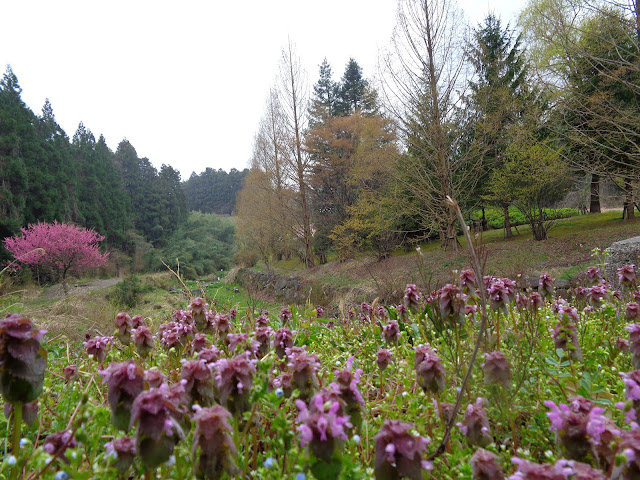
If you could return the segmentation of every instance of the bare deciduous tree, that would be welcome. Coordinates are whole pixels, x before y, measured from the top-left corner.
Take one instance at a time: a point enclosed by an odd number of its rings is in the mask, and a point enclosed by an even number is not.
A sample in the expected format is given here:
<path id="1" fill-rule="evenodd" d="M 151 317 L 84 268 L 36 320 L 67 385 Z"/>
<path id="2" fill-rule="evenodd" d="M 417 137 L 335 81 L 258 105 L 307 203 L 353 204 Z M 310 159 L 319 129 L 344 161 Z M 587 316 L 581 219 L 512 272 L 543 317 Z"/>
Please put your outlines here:
<path id="1" fill-rule="evenodd" d="M 280 66 L 280 74 L 279 97 L 282 103 L 289 148 L 291 154 L 286 156 L 291 167 L 287 170 L 295 186 L 300 207 L 302 224 L 299 233 L 304 243 L 305 251 L 304 260 L 307 268 L 313 267 L 314 263 L 311 221 L 308 193 L 307 177 L 310 166 L 310 158 L 303 149 L 303 133 L 305 129 L 308 107 L 308 89 L 305 75 L 290 40 L 283 50 Z"/>
<path id="2" fill-rule="evenodd" d="M 464 206 L 473 190 L 482 159 L 464 132 L 466 118 L 462 102 L 462 90 L 466 83 L 462 77 L 464 62 L 464 42 L 460 33 L 460 12 L 451 0 L 399 0 L 397 24 L 393 35 L 391 49 L 381 60 L 384 96 L 386 107 L 396 119 L 407 148 L 399 180 L 414 199 L 413 207 L 423 220 L 425 228 L 437 228 L 442 247 L 457 248 L 456 216 L 446 202 L 448 196 L 455 198 Z"/>

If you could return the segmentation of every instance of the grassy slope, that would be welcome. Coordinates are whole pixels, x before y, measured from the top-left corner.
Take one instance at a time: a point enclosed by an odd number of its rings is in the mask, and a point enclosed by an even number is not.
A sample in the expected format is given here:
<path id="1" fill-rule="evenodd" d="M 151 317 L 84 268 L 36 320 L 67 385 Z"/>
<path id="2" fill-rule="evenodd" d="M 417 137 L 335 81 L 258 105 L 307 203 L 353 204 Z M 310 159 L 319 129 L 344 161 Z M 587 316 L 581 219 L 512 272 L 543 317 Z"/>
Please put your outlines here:
<path id="1" fill-rule="evenodd" d="M 62 298 L 52 298 L 48 293 L 52 287 L 40 288 L 33 286 L 28 286 L 0 296 L 0 319 L 10 313 L 21 313 L 37 322 L 40 328 L 48 329 L 51 337 L 62 335 L 76 342 L 83 340 L 86 332 L 92 335 L 112 335 L 114 328 L 113 321 L 118 311 L 128 311 L 131 315 L 140 314 L 149 319 L 150 323 L 157 326 L 170 320 L 171 312 L 178 309 L 184 309 L 188 306 L 187 296 L 183 293 L 174 291 L 182 288 L 175 277 L 167 272 L 139 276 L 144 291 L 137 306 L 131 309 L 116 306 L 107 297 L 116 287 L 111 287 L 86 293 L 71 294 Z M 279 305 L 271 304 L 237 285 L 216 281 L 206 286 L 205 295 L 207 301 L 216 305 L 218 310 L 227 311 L 231 308 L 236 308 L 241 312 L 248 308 L 266 308 L 275 311 Z M 196 282 L 188 282 L 188 287 L 193 290 L 197 289 Z M 234 292 L 234 287 L 239 289 L 238 293 Z"/>
<path id="2" fill-rule="evenodd" d="M 623 222 L 619 210 L 605 213 L 580 216 L 559 220 L 549 233 L 549 239 L 545 241 L 534 241 L 529 226 L 519 226 L 518 231 L 512 239 L 504 240 L 502 230 L 493 230 L 476 237 L 481 251 L 486 260 L 485 273 L 511 277 L 549 272 L 559 278 L 569 278 L 584 270 L 589 265 L 597 263 L 591 256 L 592 249 L 597 247 L 602 250 L 618 240 L 640 235 L 640 219 Z M 341 286 L 357 286 L 388 298 L 399 295 L 409 281 L 425 286 L 446 283 L 454 270 L 470 267 L 465 240 L 460 236 L 461 247 L 457 252 L 440 250 L 438 242 L 430 242 L 421 245 L 421 257 L 415 252 L 397 251 L 387 260 L 377 261 L 374 257 L 363 255 L 356 259 L 340 263 L 334 261 L 306 272 L 297 262 L 284 262 L 275 265 L 275 270 Z"/>

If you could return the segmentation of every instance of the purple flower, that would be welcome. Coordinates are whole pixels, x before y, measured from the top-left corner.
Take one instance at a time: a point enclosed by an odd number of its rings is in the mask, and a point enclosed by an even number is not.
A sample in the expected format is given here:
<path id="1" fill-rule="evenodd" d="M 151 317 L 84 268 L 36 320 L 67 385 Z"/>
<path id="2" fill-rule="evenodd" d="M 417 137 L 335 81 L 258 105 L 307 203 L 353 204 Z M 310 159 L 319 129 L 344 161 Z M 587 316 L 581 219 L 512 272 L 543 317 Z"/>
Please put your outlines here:
<path id="1" fill-rule="evenodd" d="M 133 328 L 134 329 L 138 328 L 142 326 L 147 326 L 145 320 L 143 316 L 138 314 L 131 318 L 132 329 Z"/>
<path id="2" fill-rule="evenodd" d="M 115 336 L 120 340 L 123 345 L 129 345 L 131 338 L 131 332 L 133 328 L 131 317 L 125 312 L 121 312 L 116 315 L 114 323 L 117 329 Z"/>
<path id="3" fill-rule="evenodd" d="M 632 290 L 637 290 L 638 280 L 635 269 L 635 264 L 630 265 L 626 265 L 619 268 L 617 270 L 618 279 L 620 283 L 624 288 Z"/>
<path id="4" fill-rule="evenodd" d="M 502 385 L 505 390 L 509 390 L 511 381 L 511 368 L 508 359 L 500 352 L 496 352 L 490 353 L 485 353 L 485 361 L 482 366 L 485 376 L 485 384 L 490 385 Z"/>
<path id="5" fill-rule="evenodd" d="M 68 365 L 63 368 L 63 373 L 65 380 L 65 382 L 69 382 L 77 373 L 77 366 L 74 364 L 70 365 Z"/>
<path id="6" fill-rule="evenodd" d="M 523 294 L 516 294 L 515 301 L 516 307 L 517 305 L 518 310 L 523 311 L 528 308 L 529 302 L 529 297 Z"/>
<path id="7" fill-rule="evenodd" d="M 210 408 L 201 408 L 194 405 L 195 414 L 192 419 L 196 424 L 194 436 L 193 449 L 194 459 L 196 452 L 200 451 L 197 468 L 197 476 L 203 478 L 219 478 L 224 471 L 231 477 L 240 472 L 234 461 L 238 451 L 232 439 L 233 430 L 228 419 L 232 416 L 229 412 L 218 404 Z"/>
<path id="8" fill-rule="evenodd" d="M 220 341 L 224 342 L 229 332 L 231 332 L 231 323 L 229 315 L 225 314 L 217 314 L 214 318 L 214 327 Z"/>
<path id="9" fill-rule="evenodd" d="M 204 299 L 200 297 L 196 297 L 191 303 L 188 307 L 194 317 L 198 315 L 203 314 L 208 305 L 204 300 Z"/>
<path id="10" fill-rule="evenodd" d="M 416 284 L 407 284 L 405 289 L 404 298 L 404 306 L 409 312 L 416 313 L 420 308 L 420 301 L 422 294 L 418 290 Z"/>
<path id="11" fill-rule="evenodd" d="M 640 370 L 635 370 L 628 372 L 621 372 L 620 374 L 625 384 L 625 397 L 629 400 L 633 401 L 635 406 L 640 407 Z"/>
<path id="12" fill-rule="evenodd" d="M 188 343 L 193 336 L 195 330 L 192 324 L 185 321 L 181 321 L 179 322 L 171 322 L 161 325 L 159 329 L 162 336 L 161 341 L 162 345 L 167 349 L 178 347 L 183 347 Z"/>
<path id="13" fill-rule="evenodd" d="M 218 361 L 221 357 L 221 351 L 213 346 L 202 350 L 198 353 L 197 358 L 199 360 L 204 360 L 208 363 L 214 363 Z"/>
<path id="14" fill-rule="evenodd" d="M 102 364 L 106 356 L 108 349 L 112 342 L 113 337 L 101 336 L 97 336 L 83 343 L 88 355 L 92 356 L 101 364 Z"/>
<path id="15" fill-rule="evenodd" d="M 457 425 L 465 436 L 470 445 L 477 445 L 482 447 L 488 445 L 492 439 L 490 432 L 490 425 L 485 411 L 482 405 L 484 400 L 478 396 L 475 403 L 469 404 L 465 413 L 464 423 L 458 423 Z"/>
<path id="16" fill-rule="evenodd" d="M 275 332 L 273 341 L 273 345 L 275 349 L 277 356 L 281 358 L 284 358 L 286 354 L 286 349 L 293 347 L 293 334 L 296 332 L 290 330 L 286 328 L 280 328 Z"/>
<path id="17" fill-rule="evenodd" d="M 587 297 L 591 305 L 595 308 L 601 307 L 603 300 L 608 298 L 608 293 L 605 284 L 602 283 L 592 286 L 588 291 Z"/>
<path id="18" fill-rule="evenodd" d="M 345 428 L 351 428 L 348 416 L 339 415 L 340 406 L 338 402 L 326 402 L 320 393 L 311 400 L 309 407 L 301 400 L 296 400 L 296 405 L 299 411 L 297 420 L 299 424 L 298 430 L 301 436 L 301 443 L 302 447 L 309 445 L 309 449 L 315 457 L 329 463 L 338 445 L 336 439 L 343 441 L 347 439 Z"/>
<path id="19" fill-rule="evenodd" d="M 630 349 L 630 345 L 628 340 L 620 338 L 617 338 L 615 342 L 615 347 L 621 351 L 627 353 Z"/>
<path id="20" fill-rule="evenodd" d="M 180 425 L 180 420 L 183 415 L 177 404 L 178 389 L 171 389 L 164 384 L 158 388 L 152 388 L 139 394 L 134 401 L 131 414 L 131 425 L 137 424 L 136 441 L 137 450 L 146 468 L 152 470 L 167 461 L 173 452 L 175 445 L 184 434 Z"/>
<path id="21" fill-rule="evenodd" d="M 324 314 L 324 309 L 322 307 L 318 306 L 315 310 L 316 310 L 316 316 L 317 318 L 321 318 Z"/>
<path id="22" fill-rule="evenodd" d="M 192 325 L 193 325 L 193 316 L 192 312 L 183 310 L 177 310 L 172 312 L 172 320 L 178 323 L 186 323 Z"/>
<path id="23" fill-rule="evenodd" d="M 214 400 L 214 377 L 211 366 L 203 359 L 198 360 L 182 360 L 181 379 L 185 380 L 184 386 L 185 392 L 189 399 L 188 403 L 191 404 L 197 403 L 201 406 L 207 406 L 212 404 Z"/>
<path id="24" fill-rule="evenodd" d="M 417 377 L 418 384 L 422 387 L 425 392 L 430 392 L 434 394 L 438 394 L 444 390 L 445 382 L 445 370 L 442 364 L 442 360 L 435 353 L 428 344 L 425 344 L 414 347 L 415 354 L 414 361 Z"/>
<path id="25" fill-rule="evenodd" d="M 211 330 L 211 326 L 208 320 L 205 312 L 208 306 L 204 299 L 200 297 L 196 297 L 191 303 L 188 308 L 191 313 L 195 326 L 198 331 L 203 333 Z"/>
<path id="26" fill-rule="evenodd" d="M 145 381 L 149 388 L 157 388 L 161 386 L 165 379 L 164 374 L 160 370 L 156 368 L 152 368 L 144 372 L 144 377 Z"/>
<path id="27" fill-rule="evenodd" d="M 392 354 L 390 350 L 386 349 L 380 349 L 377 353 L 376 358 L 376 362 L 380 370 L 382 371 L 386 369 L 390 363 L 392 358 Z"/>
<path id="28" fill-rule="evenodd" d="M 532 292 L 529 297 L 529 302 L 532 309 L 533 313 L 537 313 L 538 310 L 544 305 L 544 301 L 542 297 L 539 293 L 535 292 Z"/>
<path id="29" fill-rule="evenodd" d="M 292 374 L 293 385 L 300 391 L 300 398 L 305 400 L 311 397 L 312 393 L 319 387 L 319 382 L 317 373 L 321 366 L 319 359 L 316 355 L 311 354 L 307 354 L 305 348 L 298 349 L 287 349 L 286 353 L 289 361 L 287 365 Z"/>
<path id="30" fill-rule="evenodd" d="M 619 449 L 626 458 L 626 461 L 623 472 L 623 479 L 635 479 L 640 477 L 640 431 L 637 427 L 631 430 L 622 432 L 622 440 L 620 443 Z"/>
<path id="31" fill-rule="evenodd" d="M 578 342 L 577 333 L 577 329 L 573 320 L 573 316 L 569 314 L 564 310 L 560 317 L 559 321 L 553 329 L 552 334 L 556 351 L 560 349 L 566 352 L 569 358 L 575 360 L 582 360 L 582 353 Z M 569 311 L 573 311 L 575 309 L 569 309 Z"/>
<path id="32" fill-rule="evenodd" d="M 64 455 L 64 454 L 68 448 L 75 448 L 77 445 L 76 441 L 71 430 L 64 430 L 53 433 L 47 436 L 43 445 L 43 450 L 51 456 L 55 456 L 60 458 L 68 464 L 69 460 Z"/>
<path id="33" fill-rule="evenodd" d="M 627 326 L 625 329 L 630 332 L 629 341 L 629 348 L 632 353 L 632 363 L 635 369 L 640 369 L 640 323 Z"/>
<path id="34" fill-rule="evenodd" d="M 153 349 L 154 344 L 153 343 L 154 339 L 153 335 L 148 327 L 143 325 L 141 325 L 133 330 L 133 340 L 135 345 L 138 352 L 141 357 L 146 357 Z"/>
<path id="35" fill-rule="evenodd" d="M 245 352 L 230 359 L 220 359 L 215 364 L 217 373 L 215 377 L 215 381 L 218 389 L 220 403 L 225 406 L 234 416 L 240 415 L 247 410 L 250 390 L 253 384 L 253 379 L 256 369 L 255 365 L 257 361 L 249 359 L 249 353 Z"/>
<path id="36" fill-rule="evenodd" d="M 504 474 L 502 468 L 498 462 L 498 457 L 493 453 L 480 448 L 478 448 L 471 458 L 470 461 L 472 468 L 473 480 L 504 480 Z"/>
<path id="37" fill-rule="evenodd" d="M 201 333 L 196 333 L 191 343 L 191 348 L 192 352 L 197 353 L 211 346 L 211 343 L 205 334 Z"/>
<path id="38" fill-rule="evenodd" d="M 636 321 L 640 320 L 640 305 L 635 302 L 631 302 L 626 305 L 626 319 L 629 321 Z"/>
<path id="39" fill-rule="evenodd" d="M 412 424 L 395 420 L 386 420 L 380 430 L 375 437 L 375 459 L 374 464 L 376 480 L 388 480 L 406 478 L 413 480 L 419 480 L 423 478 L 422 471 L 432 466 L 422 459 L 429 441 L 426 437 L 415 436 L 410 432 L 415 428 Z"/>
<path id="40" fill-rule="evenodd" d="M 260 328 L 267 327 L 268 325 L 268 318 L 263 313 L 256 318 L 255 324 L 256 328 Z"/>
<path id="41" fill-rule="evenodd" d="M 42 391 L 46 366 L 45 352 L 41 345 L 41 341 L 46 332 L 45 330 L 36 330 L 32 322 L 18 314 L 10 314 L 4 320 L 0 321 L 0 390 L 5 400 L 13 404 L 19 402 L 25 404 L 34 401 Z"/>
<path id="42" fill-rule="evenodd" d="M 108 401 L 111 408 L 111 420 L 114 426 L 119 430 L 127 432 L 130 427 L 131 415 L 131 410 L 134 400 L 144 390 L 144 372 L 140 367 L 135 365 L 134 360 L 128 362 L 118 363 L 113 363 L 106 369 L 99 372 L 104 378 L 102 382 L 108 384 Z"/>
<path id="43" fill-rule="evenodd" d="M 487 290 L 490 302 L 490 305 L 493 310 L 500 310 L 505 312 L 515 292 L 514 291 L 510 284 L 504 281 L 509 279 L 496 278 L 492 278 L 491 282 Z"/>
<path id="44" fill-rule="evenodd" d="M 287 324 L 288 321 L 292 319 L 292 313 L 290 309 L 286 307 L 283 307 L 279 316 L 283 323 L 283 326 Z"/>
<path id="45" fill-rule="evenodd" d="M 538 291 L 544 299 L 552 299 L 555 292 L 554 284 L 555 280 L 547 273 L 543 273 L 540 277 L 539 282 L 539 286 Z"/>
<path id="46" fill-rule="evenodd" d="M 602 276 L 599 268 L 597 267 L 592 266 L 587 268 L 586 272 L 586 276 L 587 284 L 591 286 L 595 285 L 600 283 L 602 279 Z"/>
<path id="47" fill-rule="evenodd" d="M 382 336 L 385 341 L 388 345 L 392 345 L 397 344 L 400 334 L 399 325 L 396 320 L 390 320 L 387 324 L 383 326 L 382 331 Z"/>
<path id="48" fill-rule="evenodd" d="M 544 403 L 550 410 L 547 415 L 551 423 L 551 430 L 556 432 L 561 444 L 564 448 L 566 456 L 571 459 L 580 460 L 584 458 L 590 451 L 590 446 L 587 429 L 587 425 L 589 421 L 589 414 L 593 410 L 594 406 L 593 402 L 580 396 L 572 397 L 569 404 L 563 404 L 557 405 L 551 401 L 545 401 Z"/>
<path id="49" fill-rule="evenodd" d="M 277 390 L 278 388 L 282 389 L 282 393 L 285 397 L 289 398 L 293 390 L 292 384 L 293 376 L 290 372 L 285 372 L 275 377 L 270 380 L 269 386 L 269 390 L 272 391 Z"/>
<path id="50" fill-rule="evenodd" d="M 443 320 L 447 320 L 456 323 L 461 323 L 464 319 L 465 311 L 464 307 L 466 299 L 466 295 L 463 294 L 459 287 L 451 284 L 447 284 L 439 290 L 436 293 L 438 299 L 440 316 Z"/>
<path id="51" fill-rule="evenodd" d="M 349 417 L 354 427 L 359 428 L 362 418 L 362 407 L 365 403 L 358 387 L 362 370 L 360 369 L 353 370 L 354 357 L 350 356 L 347 361 L 346 368 L 342 370 L 337 370 L 334 372 L 335 378 L 335 382 L 330 385 L 337 391 L 340 397 L 345 402 L 344 411 Z"/>
<path id="52" fill-rule="evenodd" d="M 135 439 L 131 437 L 121 437 L 105 444 L 105 449 L 109 455 L 114 457 L 115 466 L 120 474 L 124 474 L 133 462 L 136 453 L 135 444 Z"/>
<path id="53" fill-rule="evenodd" d="M 589 291 L 590 290 L 582 286 L 577 286 L 574 290 L 575 299 L 578 303 L 583 305 L 586 301 L 588 296 Z"/>
<path id="54" fill-rule="evenodd" d="M 267 326 L 268 327 L 260 327 L 256 328 L 255 333 L 255 340 L 258 344 L 256 355 L 258 358 L 262 358 L 269 352 L 271 344 L 271 340 L 273 336 L 274 332 L 271 328 Z"/>
<path id="55" fill-rule="evenodd" d="M 473 292 L 477 288 L 477 284 L 475 274 L 472 270 L 462 270 L 459 277 L 460 285 L 465 293 Z"/>
<path id="56" fill-rule="evenodd" d="M 515 457 L 513 457 L 512 462 L 517 465 L 517 471 L 507 480 L 605 480 L 604 475 L 600 471 L 593 469 L 587 465 L 575 461 L 562 459 L 557 461 L 555 465 L 545 464 L 539 464 L 526 460 Z"/>

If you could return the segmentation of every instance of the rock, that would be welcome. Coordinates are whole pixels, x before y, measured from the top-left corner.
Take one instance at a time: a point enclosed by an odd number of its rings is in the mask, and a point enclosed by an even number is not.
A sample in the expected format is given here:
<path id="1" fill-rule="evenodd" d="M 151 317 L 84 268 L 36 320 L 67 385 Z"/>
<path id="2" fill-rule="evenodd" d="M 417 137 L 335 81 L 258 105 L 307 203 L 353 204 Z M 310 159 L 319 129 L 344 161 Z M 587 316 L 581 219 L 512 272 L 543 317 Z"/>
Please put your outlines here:
<path id="1" fill-rule="evenodd" d="M 640 236 L 638 236 L 613 243 L 607 250 L 610 255 L 606 258 L 605 273 L 607 279 L 615 288 L 619 288 L 619 282 L 617 274 L 617 269 L 625 265 L 632 264 L 637 264 L 640 257 Z"/>

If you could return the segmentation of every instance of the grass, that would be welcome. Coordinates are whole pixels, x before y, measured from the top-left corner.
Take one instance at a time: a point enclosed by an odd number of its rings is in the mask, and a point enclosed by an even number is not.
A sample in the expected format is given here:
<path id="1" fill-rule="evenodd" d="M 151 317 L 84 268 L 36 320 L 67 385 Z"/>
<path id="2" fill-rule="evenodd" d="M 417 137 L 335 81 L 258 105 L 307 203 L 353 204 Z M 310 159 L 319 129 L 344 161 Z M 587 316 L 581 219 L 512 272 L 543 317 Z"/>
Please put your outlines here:
<path id="1" fill-rule="evenodd" d="M 640 220 L 621 221 L 621 211 L 610 211 L 605 213 L 577 216 L 557 220 L 545 241 L 533 241 L 530 227 L 526 225 L 518 226 L 512 238 L 504 239 L 504 230 L 492 230 L 476 235 L 475 240 L 485 262 L 485 270 L 487 274 L 512 277 L 534 275 L 547 272 L 558 278 L 571 279 L 595 263 L 590 254 L 594 248 L 604 249 L 616 241 L 639 235 Z M 420 244 L 421 254 L 418 258 L 415 250 L 397 249 L 390 258 L 380 261 L 373 255 L 362 253 L 357 258 L 342 262 L 333 261 L 306 271 L 296 259 L 274 264 L 271 269 L 277 273 L 296 276 L 338 286 L 350 286 L 369 292 L 372 297 L 379 296 L 385 301 L 397 300 L 407 282 L 416 282 L 423 288 L 432 287 L 446 283 L 455 275 L 454 271 L 470 267 L 465 238 L 459 236 L 460 248 L 456 251 L 442 251 L 438 241 L 431 241 Z"/>
<path id="2" fill-rule="evenodd" d="M 47 329 L 52 337 L 60 336 L 75 343 L 83 340 L 86 333 L 93 335 L 111 335 L 114 329 L 113 320 L 119 311 L 130 311 L 132 315 L 139 314 L 148 319 L 153 324 L 160 324 L 168 320 L 171 311 L 186 308 L 190 299 L 176 278 L 168 272 L 143 275 L 139 276 L 143 292 L 139 304 L 130 309 L 116 305 L 109 299 L 116 286 L 83 293 L 71 293 L 60 298 L 51 298 L 47 296 L 51 287 L 24 286 L 0 296 L 0 316 L 4 317 L 10 313 L 21 313 L 36 321 L 41 328 Z M 276 310 L 279 306 L 263 298 L 258 298 L 255 294 L 236 284 L 217 281 L 205 284 L 205 292 L 207 300 L 215 303 L 218 310 L 227 310 L 235 308 L 242 313 L 252 307 Z M 187 282 L 187 286 L 193 291 L 199 290 L 196 282 Z M 86 284 L 86 278 L 75 284 Z M 235 294 L 234 289 L 240 290 Z"/>

